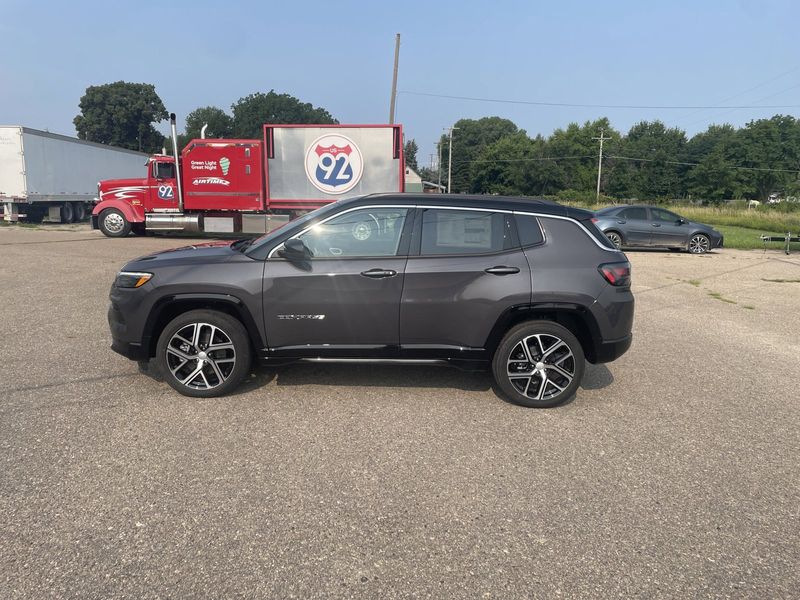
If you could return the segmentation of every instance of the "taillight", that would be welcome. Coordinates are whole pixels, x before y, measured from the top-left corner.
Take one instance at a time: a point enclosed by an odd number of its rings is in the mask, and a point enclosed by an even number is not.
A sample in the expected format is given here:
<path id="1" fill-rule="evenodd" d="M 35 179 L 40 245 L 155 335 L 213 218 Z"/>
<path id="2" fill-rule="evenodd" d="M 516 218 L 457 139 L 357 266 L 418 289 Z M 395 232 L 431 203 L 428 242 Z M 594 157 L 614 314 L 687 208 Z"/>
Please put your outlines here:
<path id="1" fill-rule="evenodd" d="M 625 286 L 630 284 L 631 278 L 631 264 L 627 262 L 611 263 L 603 264 L 598 267 L 598 271 L 603 275 L 607 282 L 614 286 Z"/>

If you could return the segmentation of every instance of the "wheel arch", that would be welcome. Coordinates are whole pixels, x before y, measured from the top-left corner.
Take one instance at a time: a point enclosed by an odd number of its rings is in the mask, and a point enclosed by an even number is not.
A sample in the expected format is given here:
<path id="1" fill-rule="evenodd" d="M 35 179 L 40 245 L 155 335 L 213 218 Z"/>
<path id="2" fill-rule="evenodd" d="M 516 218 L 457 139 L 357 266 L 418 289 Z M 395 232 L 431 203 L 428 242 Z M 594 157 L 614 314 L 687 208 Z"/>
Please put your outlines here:
<path id="1" fill-rule="evenodd" d="M 254 355 L 265 346 L 255 320 L 250 311 L 243 301 L 235 296 L 224 294 L 204 294 L 188 293 L 167 296 L 158 300 L 153 307 L 145 325 L 143 336 L 143 345 L 147 348 L 148 356 L 155 356 L 159 336 L 168 323 L 181 314 L 194 310 L 213 310 L 227 314 L 242 322 L 248 334 Z"/>
<path id="2" fill-rule="evenodd" d="M 503 337 L 511 328 L 523 322 L 534 320 L 548 320 L 559 324 L 565 327 L 573 333 L 580 343 L 586 359 L 590 362 L 595 362 L 597 355 L 597 346 L 601 339 L 599 327 L 594 317 L 588 309 L 582 305 L 569 303 L 539 303 L 535 304 L 519 305 L 506 310 L 497 320 L 484 346 L 488 353 L 493 356 Z"/>
<path id="3" fill-rule="evenodd" d="M 122 200 L 113 199 L 111 200 L 104 200 L 95 205 L 92 211 L 93 223 L 96 221 L 95 216 L 98 220 L 100 214 L 107 209 L 118 209 L 130 223 L 141 223 L 145 221 L 144 210 L 142 206 L 136 207 Z"/>
<path id="4" fill-rule="evenodd" d="M 619 229 L 614 227 L 610 227 L 602 232 L 606 237 L 609 233 L 613 233 L 618 234 L 624 246 L 626 239 L 624 233 Z"/>

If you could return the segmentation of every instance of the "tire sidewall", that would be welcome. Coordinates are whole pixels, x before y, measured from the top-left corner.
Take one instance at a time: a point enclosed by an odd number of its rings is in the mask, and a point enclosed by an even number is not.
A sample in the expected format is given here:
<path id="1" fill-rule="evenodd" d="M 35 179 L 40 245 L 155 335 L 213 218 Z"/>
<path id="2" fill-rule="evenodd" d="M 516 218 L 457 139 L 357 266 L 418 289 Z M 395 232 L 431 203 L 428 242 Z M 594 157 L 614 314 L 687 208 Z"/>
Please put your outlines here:
<path id="1" fill-rule="evenodd" d="M 500 343 L 493 358 L 492 365 L 492 370 L 495 381 L 503 396 L 511 402 L 530 408 L 548 408 L 557 406 L 567 401 L 575 394 L 581 383 L 585 369 L 585 359 L 582 346 L 572 332 L 555 322 L 543 320 L 535 320 L 521 323 L 509 330 Z M 506 369 L 507 359 L 511 351 L 519 341 L 533 334 L 545 334 L 557 336 L 568 345 L 574 356 L 575 372 L 572 382 L 565 390 L 553 398 L 542 400 L 531 399 L 518 392 L 508 379 Z"/>
<path id="2" fill-rule="evenodd" d="M 705 254 L 711 251 L 711 238 L 703 233 L 696 233 L 691 235 L 689 239 L 688 250 L 690 254 L 701 255 Z M 697 237 L 702 237 L 706 239 L 708 243 L 708 249 L 702 252 L 692 252 L 691 246 L 692 240 Z"/>
<path id="3" fill-rule="evenodd" d="M 157 346 L 155 364 L 162 378 L 174 389 L 183 395 L 191 397 L 208 398 L 226 395 L 238 387 L 250 371 L 252 360 L 250 341 L 246 330 L 239 320 L 225 313 L 211 310 L 194 310 L 180 315 L 172 320 L 161 332 Z M 187 325 L 199 322 L 208 323 L 220 328 L 231 340 L 234 345 L 236 361 L 233 371 L 221 385 L 211 389 L 203 390 L 194 389 L 184 385 L 170 372 L 166 357 L 167 344 L 176 332 Z"/>

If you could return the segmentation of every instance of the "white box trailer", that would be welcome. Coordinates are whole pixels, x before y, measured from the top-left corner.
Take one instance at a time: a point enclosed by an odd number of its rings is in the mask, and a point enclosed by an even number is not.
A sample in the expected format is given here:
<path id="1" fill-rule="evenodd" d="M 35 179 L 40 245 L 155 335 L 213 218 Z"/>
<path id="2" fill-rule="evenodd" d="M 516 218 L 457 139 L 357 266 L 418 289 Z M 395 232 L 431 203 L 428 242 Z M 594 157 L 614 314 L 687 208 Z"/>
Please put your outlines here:
<path id="1" fill-rule="evenodd" d="M 147 154 L 19 126 L 0 126 L 0 204 L 5 221 L 15 221 L 21 217 L 31 220 L 40 220 L 45 217 L 55 221 L 68 222 L 85 219 L 96 197 L 98 183 L 101 179 L 139 177 L 148 159 Z"/>

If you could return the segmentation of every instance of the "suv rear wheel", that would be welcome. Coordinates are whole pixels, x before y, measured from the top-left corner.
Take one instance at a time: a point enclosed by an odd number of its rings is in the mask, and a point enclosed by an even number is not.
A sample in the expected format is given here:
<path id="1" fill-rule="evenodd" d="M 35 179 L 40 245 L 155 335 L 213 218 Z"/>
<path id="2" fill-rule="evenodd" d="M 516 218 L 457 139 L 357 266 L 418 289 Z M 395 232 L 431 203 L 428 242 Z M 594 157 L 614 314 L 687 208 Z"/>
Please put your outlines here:
<path id="1" fill-rule="evenodd" d="M 560 405 L 574 394 L 581 382 L 585 366 L 583 350 L 576 337 L 565 327 L 550 321 L 528 321 L 515 326 L 504 337 L 495 354 L 492 365 L 495 381 L 505 396 L 514 403 L 533 408 L 546 408 Z"/>
<path id="2" fill-rule="evenodd" d="M 181 315 L 172 320 L 161 333 L 157 348 L 157 363 L 164 379 L 181 394 L 193 397 L 214 397 L 226 394 L 236 388 L 250 372 L 251 352 L 248 335 L 241 322 L 227 314 L 210 310 L 194 310 Z"/>

